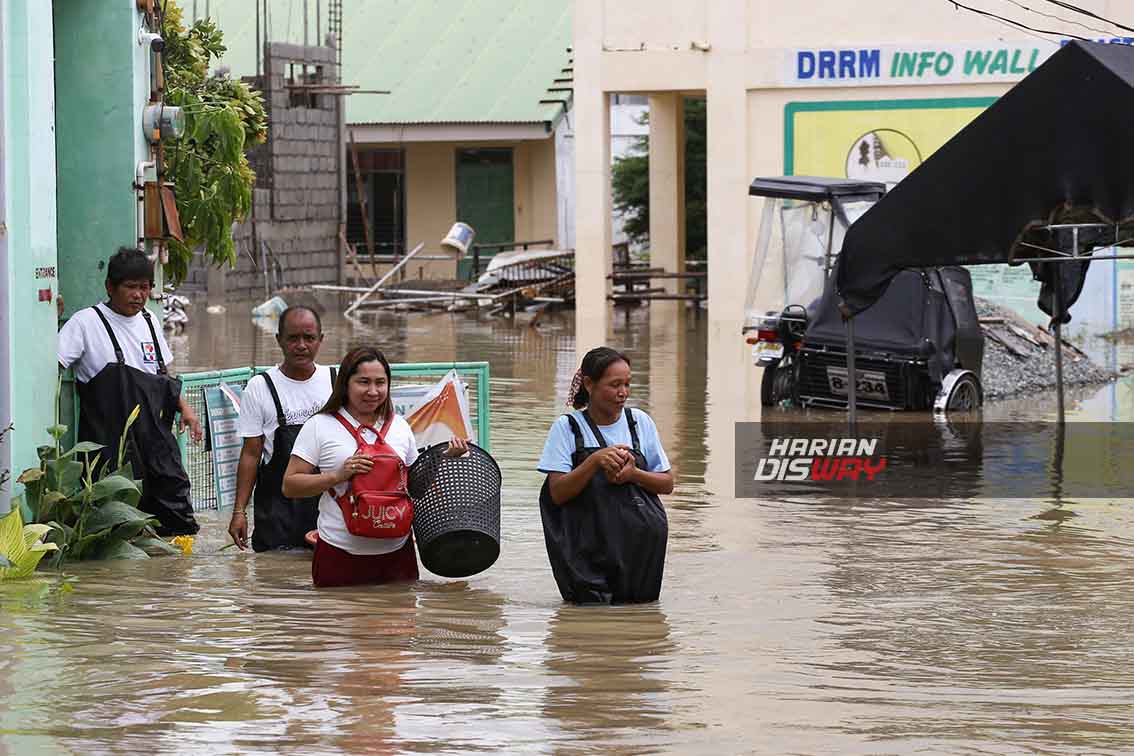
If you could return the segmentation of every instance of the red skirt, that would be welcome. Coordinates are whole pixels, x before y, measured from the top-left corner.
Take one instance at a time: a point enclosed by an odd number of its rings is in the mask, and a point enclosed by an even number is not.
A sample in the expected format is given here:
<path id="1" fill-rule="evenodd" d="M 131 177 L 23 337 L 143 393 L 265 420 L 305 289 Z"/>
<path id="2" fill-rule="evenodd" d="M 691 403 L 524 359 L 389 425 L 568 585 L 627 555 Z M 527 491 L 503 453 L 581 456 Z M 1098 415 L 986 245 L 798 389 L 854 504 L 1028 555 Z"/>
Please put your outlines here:
<path id="1" fill-rule="evenodd" d="M 319 539 L 316 544 L 312 566 L 312 577 L 315 587 L 332 587 L 369 584 L 380 584 L 392 582 L 417 580 L 420 576 L 412 533 L 401 548 L 391 553 L 378 555 L 355 555 Z"/>

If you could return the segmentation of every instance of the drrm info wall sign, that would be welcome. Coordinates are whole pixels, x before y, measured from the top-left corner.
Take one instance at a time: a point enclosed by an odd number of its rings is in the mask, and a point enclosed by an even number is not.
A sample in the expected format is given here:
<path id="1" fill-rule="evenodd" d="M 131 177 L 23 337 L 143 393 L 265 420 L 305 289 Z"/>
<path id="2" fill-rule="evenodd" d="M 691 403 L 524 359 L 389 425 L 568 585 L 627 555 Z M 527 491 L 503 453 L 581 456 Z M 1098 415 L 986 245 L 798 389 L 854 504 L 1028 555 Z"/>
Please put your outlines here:
<path id="1" fill-rule="evenodd" d="M 857 47 L 807 48 L 787 50 L 785 54 L 784 86 L 882 86 L 1017 82 L 1040 65 L 1066 42 L 1036 40 L 1016 42 L 884 45 Z M 1104 43 L 1134 45 L 1134 37 L 1116 37 L 1097 40 Z"/>

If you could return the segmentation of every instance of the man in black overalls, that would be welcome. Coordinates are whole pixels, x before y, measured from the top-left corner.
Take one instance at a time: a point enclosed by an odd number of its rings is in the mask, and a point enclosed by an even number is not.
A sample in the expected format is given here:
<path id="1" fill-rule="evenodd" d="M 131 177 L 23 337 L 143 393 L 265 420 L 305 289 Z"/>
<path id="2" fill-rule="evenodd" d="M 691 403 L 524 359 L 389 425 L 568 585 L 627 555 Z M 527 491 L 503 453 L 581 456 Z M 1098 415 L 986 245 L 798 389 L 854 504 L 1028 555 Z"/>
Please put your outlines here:
<path id="1" fill-rule="evenodd" d="M 316 529 L 319 497 L 292 499 L 282 495 L 282 482 L 296 438 L 304 422 L 321 409 L 331 395 L 335 378 L 335 369 L 315 363 L 323 337 L 319 315 L 309 308 L 297 306 L 286 309 L 280 316 L 277 336 L 284 358 L 282 364 L 252 378 L 244 389 L 240 405 L 240 432 L 244 439 L 237 472 L 237 492 L 228 532 L 242 551 L 249 543 L 246 509 L 251 498 L 254 504 L 254 526 L 250 541 L 255 552 L 306 546 L 305 534 Z"/>
<path id="2" fill-rule="evenodd" d="M 129 429 L 126 448 L 133 475 L 144 482 L 139 508 L 158 519 L 157 532 L 162 536 L 194 534 L 198 531 L 190 500 L 190 482 L 182 464 L 180 449 L 172 429 L 175 416 L 180 412 L 180 431 L 189 430 L 193 440 L 199 443 L 203 434 L 195 413 L 181 397 L 181 381 L 168 375 L 167 364 L 173 358 L 161 330 L 145 307 L 153 286 L 153 263 L 137 249 L 122 248 L 109 260 L 105 285 L 109 301 L 76 312 L 59 332 L 58 360 L 62 368 L 74 368 L 80 403 L 78 439 L 102 444 L 101 469 L 114 470 L 120 439 L 130 414 L 138 407 L 139 415 Z"/>

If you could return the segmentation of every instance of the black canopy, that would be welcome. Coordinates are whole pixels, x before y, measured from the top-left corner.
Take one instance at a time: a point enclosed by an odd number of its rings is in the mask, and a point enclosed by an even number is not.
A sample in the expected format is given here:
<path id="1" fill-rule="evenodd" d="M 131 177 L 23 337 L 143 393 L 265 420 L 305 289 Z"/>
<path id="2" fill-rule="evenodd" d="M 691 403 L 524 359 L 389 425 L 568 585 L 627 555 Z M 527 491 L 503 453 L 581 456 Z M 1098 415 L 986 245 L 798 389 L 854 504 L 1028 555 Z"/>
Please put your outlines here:
<path id="1" fill-rule="evenodd" d="M 1061 248 L 1054 234 L 1037 230 L 1051 223 L 1093 221 L 1113 224 L 1134 223 L 1134 138 L 1129 131 L 1134 120 L 1134 47 L 1074 41 L 1066 45 L 945 144 L 850 227 L 837 263 L 837 286 L 848 314 L 860 312 L 878 300 L 891 280 L 902 268 L 997 263 L 1046 255 L 1020 243 L 1028 240 L 1050 248 Z M 1037 279 L 1046 282 L 1039 306 L 1066 323 L 1066 310 L 1078 295 L 1087 267 L 1086 263 L 1033 265 Z M 1064 310 L 1057 317 L 1052 306 L 1050 289 L 1058 278 L 1062 283 Z M 1096 244 L 1113 243 L 1117 229 L 1112 229 L 1107 240 L 1096 236 Z"/>
<path id="2" fill-rule="evenodd" d="M 754 178 L 749 189 L 749 195 L 788 199 L 794 199 L 818 202 L 838 198 L 849 202 L 860 198 L 877 199 L 886 192 L 886 184 L 878 182 L 821 177 L 801 176 L 783 176 Z"/>

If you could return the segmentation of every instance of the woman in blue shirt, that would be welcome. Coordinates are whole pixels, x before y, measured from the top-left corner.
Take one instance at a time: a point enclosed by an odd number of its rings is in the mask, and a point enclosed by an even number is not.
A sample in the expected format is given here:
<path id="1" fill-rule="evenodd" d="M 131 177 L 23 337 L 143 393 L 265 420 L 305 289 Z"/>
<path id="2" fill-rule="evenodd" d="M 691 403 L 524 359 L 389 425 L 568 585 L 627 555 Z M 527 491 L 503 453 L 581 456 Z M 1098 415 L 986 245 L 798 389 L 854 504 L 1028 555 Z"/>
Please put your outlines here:
<path id="1" fill-rule="evenodd" d="M 547 476 L 539 500 L 550 562 L 563 599 L 577 603 L 630 603 L 656 600 L 660 592 L 668 530 L 665 512 L 657 495 L 673 492 L 673 474 L 653 422 L 645 412 L 625 406 L 630 393 L 631 369 L 629 358 L 607 346 L 588 351 L 573 381 L 568 401 L 575 411 L 556 420 L 550 431 L 538 467 Z"/>

